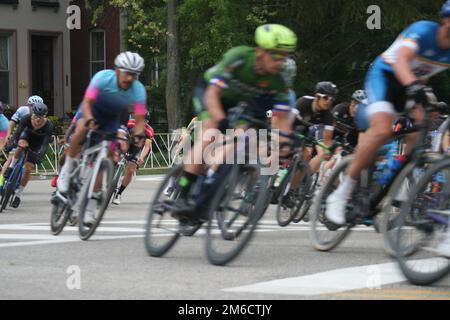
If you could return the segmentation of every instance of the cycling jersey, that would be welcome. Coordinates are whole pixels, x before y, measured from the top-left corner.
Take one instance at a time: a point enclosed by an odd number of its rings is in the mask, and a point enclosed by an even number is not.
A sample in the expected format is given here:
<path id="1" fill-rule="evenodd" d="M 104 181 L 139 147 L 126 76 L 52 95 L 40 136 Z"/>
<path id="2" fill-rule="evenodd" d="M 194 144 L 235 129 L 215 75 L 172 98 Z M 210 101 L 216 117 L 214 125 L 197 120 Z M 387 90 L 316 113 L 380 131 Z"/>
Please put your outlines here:
<path id="1" fill-rule="evenodd" d="M 347 140 L 354 148 L 357 144 L 359 132 L 356 125 L 354 117 L 351 116 L 350 111 L 350 103 L 341 103 L 337 105 L 332 109 L 332 114 L 335 120 L 335 127 L 339 129 L 334 134 L 340 136 L 345 136 Z"/>
<path id="2" fill-rule="evenodd" d="M 321 110 L 317 112 L 313 110 L 313 105 L 315 100 L 314 97 L 308 96 L 304 96 L 297 100 L 296 107 L 299 111 L 300 115 L 304 120 L 313 124 L 320 124 L 325 126 L 325 130 L 334 131 L 333 122 L 333 118 L 332 114 L 330 110 Z"/>
<path id="3" fill-rule="evenodd" d="M 35 164 L 39 163 L 47 151 L 50 142 L 52 137 L 54 128 L 51 122 L 47 120 L 45 125 L 39 129 L 35 129 L 32 124 L 31 115 L 29 115 L 22 119 L 19 124 L 17 129 L 12 139 L 16 144 L 20 140 L 25 140 L 28 142 L 30 150 L 34 152 L 28 154 L 27 161 Z"/>
<path id="4" fill-rule="evenodd" d="M 116 73 L 114 70 L 104 70 L 95 74 L 88 87 L 85 94 L 85 98 L 89 98 L 93 100 L 97 99 L 101 93 L 106 93 L 113 94 L 118 97 L 122 97 L 132 107 L 135 114 L 145 115 L 147 111 L 146 104 L 146 90 L 142 83 L 137 80 L 134 80 L 130 88 L 126 90 L 122 90 L 118 85 L 118 81 Z M 104 110 L 107 112 L 113 110 Z M 108 107 L 113 108 L 113 105 Z"/>
<path id="5" fill-rule="evenodd" d="M 11 118 L 11 121 L 13 121 L 17 124 L 18 123 L 25 117 L 31 114 L 31 107 L 27 106 L 22 106 L 18 108 Z"/>
<path id="6" fill-rule="evenodd" d="M 8 130 L 9 122 L 5 115 L 4 114 L 0 114 L 0 138 L 4 138 L 7 136 Z"/>
<path id="7" fill-rule="evenodd" d="M 272 109 L 279 112 L 289 112 L 290 110 L 287 85 L 281 74 L 275 75 L 270 74 L 260 75 L 255 72 L 255 48 L 244 46 L 239 46 L 231 49 L 225 53 L 221 61 L 205 73 L 204 78 L 205 84 L 196 89 L 196 93 L 194 99 L 194 105 L 198 113 L 204 110 L 203 102 L 204 88 L 208 85 L 214 85 L 221 88 L 221 103 L 225 109 L 236 107 L 239 103 L 244 102 L 248 103 L 250 108 L 255 110 L 257 114 L 261 114 L 265 117 L 265 111 Z"/>
<path id="8" fill-rule="evenodd" d="M 411 69 L 418 79 L 425 80 L 440 72 L 444 71 L 450 67 L 450 50 L 442 50 L 438 48 L 437 41 L 437 31 L 440 25 L 436 22 L 428 21 L 418 21 L 405 29 L 388 49 L 380 56 L 375 60 L 368 73 L 366 78 L 365 87 L 370 105 L 380 102 L 389 102 L 393 107 L 393 111 L 385 106 L 377 110 L 373 110 L 374 106 L 367 110 L 367 115 L 377 112 L 403 112 L 406 102 L 405 86 L 400 83 L 396 77 L 394 71 L 393 64 L 397 62 L 397 55 L 400 48 L 405 46 L 415 51 L 416 56 L 411 63 Z"/>

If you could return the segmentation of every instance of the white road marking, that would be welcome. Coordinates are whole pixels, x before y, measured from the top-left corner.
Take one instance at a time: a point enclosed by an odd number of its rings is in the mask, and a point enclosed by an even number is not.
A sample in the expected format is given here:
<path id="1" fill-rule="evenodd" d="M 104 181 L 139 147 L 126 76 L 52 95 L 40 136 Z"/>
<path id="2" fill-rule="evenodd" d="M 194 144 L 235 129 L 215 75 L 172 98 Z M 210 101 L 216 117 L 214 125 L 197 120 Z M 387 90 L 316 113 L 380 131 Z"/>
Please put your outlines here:
<path id="1" fill-rule="evenodd" d="M 376 286 L 380 286 L 406 281 L 399 268 L 397 263 L 384 263 L 386 264 L 371 265 L 333 270 L 300 277 L 288 278 L 253 284 L 239 287 L 223 289 L 223 291 L 236 292 L 264 293 L 269 294 L 311 296 L 334 293 L 362 289 L 370 289 Z"/>
<path id="2" fill-rule="evenodd" d="M 163 181 L 165 177 L 165 175 L 156 175 L 154 176 L 150 176 L 138 177 L 137 176 L 136 181 Z"/>

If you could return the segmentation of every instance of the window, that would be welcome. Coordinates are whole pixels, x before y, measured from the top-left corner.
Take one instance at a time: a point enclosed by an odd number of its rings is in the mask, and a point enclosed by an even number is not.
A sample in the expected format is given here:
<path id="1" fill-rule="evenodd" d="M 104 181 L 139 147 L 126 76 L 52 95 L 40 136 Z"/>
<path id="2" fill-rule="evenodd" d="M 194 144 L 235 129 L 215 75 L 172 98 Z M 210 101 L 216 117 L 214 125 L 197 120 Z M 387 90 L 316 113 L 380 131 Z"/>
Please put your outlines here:
<path id="1" fill-rule="evenodd" d="M 11 91 L 10 82 L 10 62 L 9 37 L 7 36 L 0 35 L 0 101 L 10 103 L 10 89 Z"/>
<path id="2" fill-rule="evenodd" d="M 91 56 L 90 63 L 91 77 L 99 71 L 104 70 L 106 67 L 105 41 L 105 32 L 101 30 L 95 30 L 91 32 Z"/>

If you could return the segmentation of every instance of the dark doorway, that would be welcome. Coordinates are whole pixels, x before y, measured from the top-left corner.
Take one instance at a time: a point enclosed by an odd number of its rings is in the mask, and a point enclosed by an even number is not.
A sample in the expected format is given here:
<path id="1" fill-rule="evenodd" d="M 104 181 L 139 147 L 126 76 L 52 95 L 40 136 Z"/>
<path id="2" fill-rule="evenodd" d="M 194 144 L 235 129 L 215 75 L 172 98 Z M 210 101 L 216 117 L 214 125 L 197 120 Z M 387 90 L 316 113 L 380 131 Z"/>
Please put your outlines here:
<path id="1" fill-rule="evenodd" d="M 32 90 L 31 94 L 41 96 L 49 109 L 49 115 L 54 115 L 54 61 L 53 57 L 55 37 L 47 36 L 40 36 L 32 35 Z"/>

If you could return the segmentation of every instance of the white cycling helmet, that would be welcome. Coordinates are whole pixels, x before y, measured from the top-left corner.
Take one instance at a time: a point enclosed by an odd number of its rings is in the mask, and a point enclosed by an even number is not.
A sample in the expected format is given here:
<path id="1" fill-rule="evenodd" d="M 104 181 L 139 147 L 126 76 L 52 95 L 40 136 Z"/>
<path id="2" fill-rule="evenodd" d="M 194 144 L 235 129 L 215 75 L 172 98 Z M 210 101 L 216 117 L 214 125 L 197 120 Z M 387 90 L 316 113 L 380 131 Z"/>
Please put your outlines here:
<path id="1" fill-rule="evenodd" d="M 126 71 L 132 72 L 138 74 L 140 74 L 143 70 L 145 66 L 145 63 L 143 58 L 137 53 L 135 53 L 127 51 L 127 52 L 120 53 L 116 58 L 115 61 L 115 66 L 120 69 Z"/>
<path id="2" fill-rule="evenodd" d="M 33 105 L 35 103 L 39 103 L 43 104 L 44 102 L 42 98 L 40 96 L 34 95 L 35 96 L 30 96 L 27 102 L 28 105 Z"/>
<path id="3" fill-rule="evenodd" d="M 269 119 L 273 118 L 272 117 L 272 110 L 268 110 L 266 113 L 266 117 Z"/>

